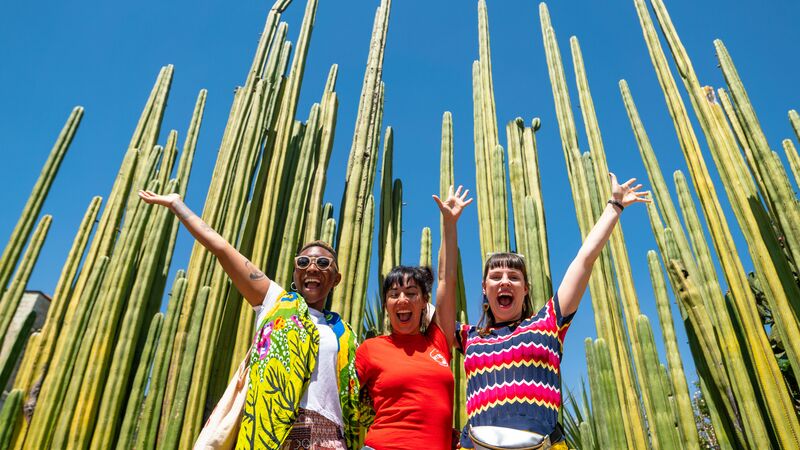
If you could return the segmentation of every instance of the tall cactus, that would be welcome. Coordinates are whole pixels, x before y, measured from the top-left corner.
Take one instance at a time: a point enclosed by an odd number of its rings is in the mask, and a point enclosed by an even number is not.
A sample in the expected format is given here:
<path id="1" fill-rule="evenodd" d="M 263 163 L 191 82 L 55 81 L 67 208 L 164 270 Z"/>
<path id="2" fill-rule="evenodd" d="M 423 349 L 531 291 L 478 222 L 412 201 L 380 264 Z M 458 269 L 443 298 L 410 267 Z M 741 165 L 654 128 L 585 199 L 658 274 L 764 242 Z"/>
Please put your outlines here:
<path id="1" fill-rule="evenodd" d="M 151 320 L 146 338 L 145 343 L 133 381 L 129 400 L 121 424 L 120 432 L 117 441 L 118 448 L 130 448 L 132 445 L 137 423 L 140 416 L 142 405 L 145 399 L 145 393 L 148 383 L 148 376 L 153 360 L 156 345 L 161 335 L 164 316 L 161 312 L 155 314 Z"/>
<path id="2" fill-rule="evenodd" d="M 715 388 L 715 393 L 702 389 L 708 402 L 726 410 L 727 414 L 720 416 L 731 422 L 728 428 L 737 431 L 737 439 L 745 446 L 747 437 L 742 433 L 741 420 L 751 420 L 754 424 L 749 428 L 753 436 L 764 436 L 764 426 L 758 415 L 747 418 L 741 417 L 736 406 L 737 401 L 754 401 L 752 389 L 747 389 L 749 383 L 735 395 L 730 386 L 736 380 L 729 380 L 723 361 L 729 365 L 728 373 L 742 374 L 747 372 L 741 349 L 735 340 L 714 338 L 714 334 L 703 331 L 717 329 L 724 335 L 732 335 L 733 327 L 720 287 L 710 253 L 707 247 L 699 222 L 693 222 L 693 218 L 697 217 L 687 188 L 685 197 L 681 192 L 682 186 L 680 182 L 683 176 L 676 172 L 675 178 L 683 214 L 694 244 L 691 249 L 665 180 L 626 81 L 622 79 L 619 84 L 623 99 L 640 152 L 651 182 L 655 199 L 660 207 L 668 226 L 672 230 L 682 267 L 696 280 L 696 285 L 703 293 L 701 299 L 705 313 L 692 316 L 688 314 L 683 302 L 678 302 L 688 335 L 698 337 L 706 337 L 702 344 L 691 349 L 702 373 L 704 363 L 708 365 L 707 383 L 703 382 L 701 386 Z M 655 205 L 651 204 L 648 210 L 665 265 L 669 264 L 663 230 Z M 670 279 L 673 289 L 677 290 L 678 280 Z M 715 426 L 722 434 L 723 428 L 716 422 Z M 648 32 L 655 33 L 651 26 Z M 690 343 L 697 340 L 690 338 Z"/>
<path id="3" fill-rule="evenodd" d="M 337 241 L 337 248 L 340 268 L 344 278 L 336 295 L 341 303 L 339 309 L 345 319 L 356 325 L 362 313 L 363 307 L 355 302 L 360 293 L 355 291 L 356 279 L 361 275 L 356 272 L 363 261 L 359 261 L 361 246 L 368 243 L 362 235 L 368 193 L 372 187 L 373 170 L 377 165 L 377 139 L 374 137 L 380 133 L 383 104 L 383 94 L 382 71 L 391 0 L 382 0 L 376 13 L 367 64 L 347 171 L 344 195 L 340 209 L 339 230 Z"/>
<path id="4" fill-rule="evenodd" d="M 614 380 L 615 375 L 610 351 L 605 340 L 601 338 L 592 341 L 590 337 L 585 339 L 585 348 L 591 393 L 593 410 L 597 427 L 597 437 L 608 443 L 608 448 L 626 448 L 627 444 L 622 416 L 624 406 L 618 402 L 617 384 Z"/>
<path id="5" fill-rule="evenodd" d="M 24 398 L 24 392 L 19 389 L 14 389 L 6 396 L 0 415 L 0 448 L 5 449 L 9 448 L 17 426 L 18 418 Z"/>
<path id="6" fill-rule="evenodd" d="M 721 40 L 715 40 L 714 43 L 722 72 L 729 87 L 739 122 L 742 126 L 748 143 L 753 153 L 753 161 L 756 167 L 751 167 L 752 171 L 759 174 L 767 191 L 761 193 L 769 204 L 773 205 L 777 223 L 783 233 L 784 244 L 788 249 L 794 261 L 800 261 L 800 210 L 797 205 L 794 192 L 781 184 L 779 174 L 783 173 L 783 167 L 772 164 L 772 153 L 745 88 L 727 49 Z"/>
<path id="7" fill-rule="evenodd" d="M 0 291 L 5 290 L 18 261 L 19 257 L 31 232 L 52 184 L 80 123 L 84 110 L 79 105 L 72 110 L 51 151 L 18 220 L 0 258 Z M 5 307 L 1 302 L 0 307 Z"/>
<path id="8" fill-rule="evenodd" d="M 783 148 L 790 165 L 791 170 L 794 176 L 795 182 L 798 185 L 800 185 L 800 156 L 791 140 L 787 139 L 783 139 L 782 144 Z"/>
<path id="9" fill-rule="evenodd" d="M 785 387 L 763 330 L 758 320 L 753 296 L 749 289 L 741 262 L 738 258 L 731 234 L 709 175 L 686 110 L 655 34 L 646 8 L 637 8 L 643 28 L 651 57 L 679 137 L 679 141 L 690 170 L 720 262 L 732 293 L 732 298 L 740 317 L 744 322 L 744 336 L 750 349 L 757 380 L 763 392 L 762 398 L 766 404 L 780 440 L 789 446 L 796 446 L 800 435 Z M 701 124 L 709 122 L 709 113 L 699 83 L 686 53 L 663 3 L 659 0 L 652 0 L 653 6 L 693 105 L 701 120 Z"/>
<path id="10" fill-rule="evenodd" d="M 481 252 L 484 263 L 487 253 L 509 251 L 508 220 L 504 162 L 504 150 L 499 146 L 496 110 L 492 77 L 491 54 L 487 9 L 485 0 L 478 1 L 479 60 L 474 61 L 472 73 L 473 81 L 474 141 L 476 172 L 476 193 L 478 206 Z"/>
<path id="11" fill-rule="evenodd" d="M 663 384 L 662 367 L 659 363 L 653 335 L 648 318 L 644 315 L 640 315 L 637 319 L 637 331 L 642 348 L 644 363 L 642 369 L 647 375 L 647 382 L 643 388 L 650 391 L 649 399 L 653 404 L 654 415 L 648 417 L 652 439 L 654 434 L 658 435 L 659 448 L 668 449 L 684 448 L 681 444 L 679 435 L 674 425 L 674 416 L 668 400 L 667 392 L 670 390 L 669 386 Z"/>
<path id="12" fill-rule="evenodd" d="M 431 231 L 429 227 L 424 227 L 421 232 L 420 249 L 420 257 L 419 264 L 421 267 L 425 267 L 432 268 L 432 250 Z"/>
<path id="13" fill-rule="evenodd" d="M 3 350 L 0 356 L 0 362 L 4 362 L 8 356 L 6 349 L 7 346 L 5 340 L 8 328 L 23 296 L 24 292 L 49 230 L 52 220 L 52 216 L 46 214 L 39 221 L 31 237 L 30 242 L 23 256 L 19 266 L 8 288 L 4 291 L 0 303 L 0 337 L 3 342 Z"/>
<path id="14" fill-rule="evenodd" d="M 18 377 L 15 381 L 15 387 L 23 390 L 26 394 L 34 383 L 40 382 L 55 347 L 55 341 L 62 327 L 65 314 L 71 298 L 72 284 L 79 270 L 79 264 L 87 245 L 96 218 L 99 211 L 101 201 L 101 197 L 94 197 L 87 208 L 65 262 L 58 280 L 38 343 L 27 347 L 23 358 L 32 365 L 32 371 L 29 377 Z"/>
<path id="15" fill-rule="evenodd" d="M 53 438 L 56 424 L 60 416 L 61 407 L 68 390 L 72 373 L 79 357 L 80 344 L 85 336 L 90 339 L 94 338 L 94 328 L 88 329 L 92 311 L 100 294 L 102 282 L 108 267 L 109 260 L 107 256 L 100 257 L 92 269 L 92 273 L 80 298 L 75 302 L 78 306 L 75 311 L 72 321 L 65 325 L 64 338 L 58 341 L 58 346 L 54 354 L 52 365 L 61 369 L 48 371 L 43 383 L 29 427 L 28 437 L 25 442 L 31 448 L 48 448 Z"/>
<path id="16" fill-rule="evenodd" d="M 387 127 L 384 138 L 384 144 L 382 158 L 380 189 L 379 231 L 378 240 L 380 246 L 378 252 L 378 275 L 379 285 L 381 285 L 386 274 L 394 267 L 400 264 L 400 257 L 395 251 L 394 239 L 400 230 L 395 229 L 394 213 L 393 170 L 393 160 L 394 136 L 392 127 Z"/>
<path id="17" fill-rule="evenodd" d="M 622 418 L 630 434 L 630 448 L 645 448 L 644 422 L 635 393 L 630 387 L 634 386 L 633 375 L 621 318 L 617 307 L 609 277 L 610 269 L 607 265 L 610 261 L 602 256 L 595 265 L 590 282 L 590 291 L 594 301 L 595 317 L 599 335 L 607 340 L 617 374 L 617 391 L 620 403 L 624 408 Z M 594 222 L 589 188 L 578 147 L 576 130 L 559 49 L 546 5 L 543 2 L 540 6 L 541 25 L 551 83 L 553 91 L 561 139 L 581 234 L 585 236 Z"/>
<path id="18" fill-rule="evenodd" d="M 661 327 L 666 356 L 668 361 L 669 377 L 676 402 L 676 420 L 680 432 L 681 442 L 684 448 L 697 448 L 699 444 L 697 431 L 686 377 L 681 360 L 675 333 L 670 305 L 660 266 L 655 252 L 651 250 L 647 254 L 649 271 L 654 292 L 659 320 Z"/>
<path id="19" fill-rule="evenodd" d="M 174 337 L 182 302 L 186 289 L 186 283 L 185 272 L 179 270 L 170 293 L 170 298 L 161 336 L 156 347 L 148 392 L 143 405 L 141 416 L 138 422 L 138 430 L 135 443 L 135 448 L 144 449 L 151 449 L 155 448 L 158 432 L 159 420 L 164 410 L 165 415 L 169 413 L 170 400 L 165 400 L 165 386 Z"/>

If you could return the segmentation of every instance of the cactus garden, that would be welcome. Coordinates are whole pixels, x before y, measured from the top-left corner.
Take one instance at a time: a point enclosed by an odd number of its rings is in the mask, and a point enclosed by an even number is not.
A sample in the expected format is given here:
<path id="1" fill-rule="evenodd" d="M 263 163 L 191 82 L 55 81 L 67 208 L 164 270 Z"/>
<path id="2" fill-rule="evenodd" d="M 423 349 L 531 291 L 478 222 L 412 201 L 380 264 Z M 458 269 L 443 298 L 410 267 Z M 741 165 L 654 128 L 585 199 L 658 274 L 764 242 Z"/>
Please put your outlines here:
<path id="1" fill-rule="evenodd" d="M 0 221 L 0 449 L 189 449 L 251 346 L 256 316 L 211 253 L 189 237 L 173 214 L 138 200 L 138 190 L 180 194 L 208 224 L 280 286 L 290 286 L 296 251 L 303 243 L 319 239 L 335 247 L 342 280 L 326 301 L 364 340 L 390 331 L 380 293 L 384 276 L 398 264 L 435 267 L 443 228 L 430 194 L 444 196 L 451 185 L 465 184 L 477 201 L 460 229 L 457 318 L 475 324 L 481 316 L 481 267 L 490 253 L 514 251 L 525 257 L 534 309 L 546 304 L 572 256 L 599 216 L 611 191 L 609 172 L 636 177 L 652 192 L 653 203 L 626 212 L 594 267 L 587 294 L 567 337 L 562 366 L 563 422 L 570 449 L 800 449 L 800 115 L 799 68 L 790 28 L 800 20 L 800 5 L 736 6 L 711 19 L 702 12 L 727 6 L 716 0 L 692 10 L 674 0 L 633 0 L 584 9 L 567 3 L 477 0 L 427 7 L 383 0 L 361 1 L 280 0 L 225 13 L 227 41 L 216 44 L 211 14 L 201 15 L 197 31 L 179 23 L 140 34 L 206 33 L 210 36 L 184 37 L 188 49 L 143 36 L 141 45 L 168 49 L 156 58 L 124 45 L 114 49 L 126 63 L 104 64 L 104 49 L 79 58 L 106 83 L 88 90 L 68 66 L 57 90 L 79 93 L 28 105 L 25 79 L 1 77 L 8 118 L 19 108 L 26 127 L 0 129 L 3 135 L 18 135 L 5 150 L 35 160 L 25 167 L 14 160 L 2 174 L 11 187 Z M 467 422 L 463 355 L 453 353 L 454 429 Z M 34 327 L 35 312 L 20 314 L 26 291 L 44 291 L 50 304 L 40 327 Z M 94 113 L 79 95 L 88 92 L 125 101 Z M 181 52 L 205 53 L 193 76 L 183 76 Z M 131 87 L 113 81 L 115 70 L 137 74 Z M 206 88 L 203 77 L 216 70 L 227 77 Z M 170 24 L 181 11 L 170 10 L 154 24 Z M 104 32 L 113 25 L 101 24 L 75 33 Z M 22 17 L 37 17 L 22 6 Z"/>

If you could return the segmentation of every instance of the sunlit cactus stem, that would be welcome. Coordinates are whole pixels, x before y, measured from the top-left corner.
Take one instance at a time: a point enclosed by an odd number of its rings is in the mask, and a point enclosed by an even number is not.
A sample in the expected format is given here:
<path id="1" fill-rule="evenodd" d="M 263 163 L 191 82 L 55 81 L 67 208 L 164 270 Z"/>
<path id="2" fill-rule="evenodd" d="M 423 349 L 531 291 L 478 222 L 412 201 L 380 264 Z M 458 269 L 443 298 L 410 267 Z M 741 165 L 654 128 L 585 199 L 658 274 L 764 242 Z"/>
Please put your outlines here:
<path id="1" fill-rule="evenodd" d="M 432 248 L 431 231 L 429 227 L 424 227 L 421 232 L 420 251 L 420 257 L 419 264 L 421 267 L 425 267 L 432 268 Z"/>
<path id="2" fill-rule="evenodd" d="M 0 341 L 4 340 L 9 326 L 19 305 L 25 290 L 48 233 L 52 220 L 52 216 L 46 215 L 40 219 L 30 239 L 29 243 L 18 267 L 10 284 L 3 294 L 0 300 Z M 3 360 L 9 355 L 3 355 Z"/>
<path id="3" fill-rule="evenodd" d="M 0 292 L 6 288 L 30 233 L 40 212 L 52 184 L 80 123 L 84 109 L 79 106 L 73 109 L 58 137 L 48 157 L 37 181 L 12 232 L 11 236 L 0 257 Z M 0 307 L 4 307 L 1 302 Z"/>

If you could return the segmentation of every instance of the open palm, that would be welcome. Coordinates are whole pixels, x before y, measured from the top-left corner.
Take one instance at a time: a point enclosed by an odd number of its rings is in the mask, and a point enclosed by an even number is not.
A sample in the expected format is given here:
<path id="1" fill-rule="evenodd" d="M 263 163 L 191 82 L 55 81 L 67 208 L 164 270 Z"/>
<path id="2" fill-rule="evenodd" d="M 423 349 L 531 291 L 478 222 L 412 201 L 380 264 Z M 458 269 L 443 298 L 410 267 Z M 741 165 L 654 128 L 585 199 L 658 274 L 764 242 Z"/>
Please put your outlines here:
<path id="1" fill-rule="evenodd" d="M 638 202 L 651 202 L 649 197 L 650 193 L 649 191 L 640 191 L 642 184 L 633 185 L 637 178 L 632 178 L 622 184 L 619 184 L 616 177 L 613 173 L 609 173 L 611 181 L 612 194 L 612 198 L 620 202 L 625 207 Z"/>
<path id="2" fill-rule="evenodd" d="M 466 199 L 469 192 L 468 188 L 462 192 L 463 187 L 460 184 L 454 192 L 454 187 L 451 185 L 448 190 L 448 196 L 443 200 L 435 195 L 432 196 L 439 207 L 442 215 L 445 220 L 450 219 L 455 221 L 459 218 L 464 208 L 472 202 L 472 198 Z"/>
<path id="3" fill-rule="evenodd" d="M 172 193 L 165 195 L 160 195 L 148 190 L 140 190 L 138 193 L 139 197 L 145 202 L 149 204 L 155 204 L 163 206 L 170 207 L 177 201 L 180 200 L 180 195 L 176 193 Z"/>

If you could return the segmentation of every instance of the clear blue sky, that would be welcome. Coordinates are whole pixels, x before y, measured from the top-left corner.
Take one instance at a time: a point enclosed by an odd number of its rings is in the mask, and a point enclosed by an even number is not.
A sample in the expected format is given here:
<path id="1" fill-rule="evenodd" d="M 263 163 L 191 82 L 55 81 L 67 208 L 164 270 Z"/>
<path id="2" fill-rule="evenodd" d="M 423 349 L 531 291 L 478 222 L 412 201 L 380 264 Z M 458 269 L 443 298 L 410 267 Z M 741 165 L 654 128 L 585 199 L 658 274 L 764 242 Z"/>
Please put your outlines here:
<path id="1" fill-rule="evenodd" d="M 183 140 L 198 89 L 207 88 L 209 96 L 186 202 L 197 211 L 201 210 L 235 86 L 242 83 L 271 2 L 170 1 L 106 2 L 80 0 L 72 2 L 4 2 L 0 7 L 0 122 L 1 180 L 0 246 L 5 243 L 54 140 L 73 105 L 83 105 L 87 112 L 43 210 L 55 219 L 29 288 L 51 293 L 82 214 L 93 195 L 107 196 L 136 121 L 161 65 L 175 64 L 175 75 L 160 142 L 173 127 Z M 438 248 L 438 211 L 429 196 L 438 190 L 441 114 L 448 109 L 454 114 L 456 181 L 474 188 L 474 166 L 472 137 L 471 62 L 477 58 L 477 1 L 394 0 L 385 59 L 386 101 L 384 123 L 395 128 L 395 174 L 404 180 L 403 262 L 411 264 L 418 262 L 420 230 L 426 225 L 434 229 L 434 247 Z M 577 105 L 568 41 L 570 35 L 580 38 L 610 166 L 620 177 L 637 176 L 648 183 L 619 93 L 617 80 L 627 78 L 665 174 L 686 167 L 643 41 L 632 1 L 559 1 L 549 3 L 573 95 L 573 105 Z M 711 41 L 721 37 L 734 58 L 773 149 L 782 154 L 779 140 L 792 136 L 786 111 L 800 108 L 796 26 L 800 18 L 800 2 L 784 0 L 761 3 L 715 0 L 695 2 L 673 0 L 667 5 L 703 84 L 723 85 Z M 551 97 L 536 1 L 488 0 L 494 79 L 501 143 L 505 143 L 504 123 L 517 117 L 541 117 L 543 126 L 537 134 L 554 281 L 558 280 L 581 244 Z M 338 206 L 377 0 L 321 0 L 311 46 L 298 116 L 305 119 L 309 106 L 320 96 L 330 64 L 339 63 L 339 120 L 325 198 Z M 645 252 L 655 246 L 643 207 L 631 207 L 622 219 L 642 311 L 657 323 Z M 564 384 L 577 388 L 585 372 L 583 338 L 596 335 L 591 304 L 587 294 L 566 341 L 564 363 Z M 459 229 L 472 319 L 476 321 L 480 295 L 480 264 L 476 208 L 471 207 Z M 295 0 L 284 16 L 295 41 L 305 1 Z M 186 266 L 190 251 L 190 236 L 181 232 L 172 270 Z M 746 267 L 751 266 L 734 219 L 729 215 Z M 682 327 L 678 326 L 684 359 L 695 378 Z M 588 150 L 580 122 L 581 150 Z M 373 277 L 370 294 L 378 291 Z"/>

